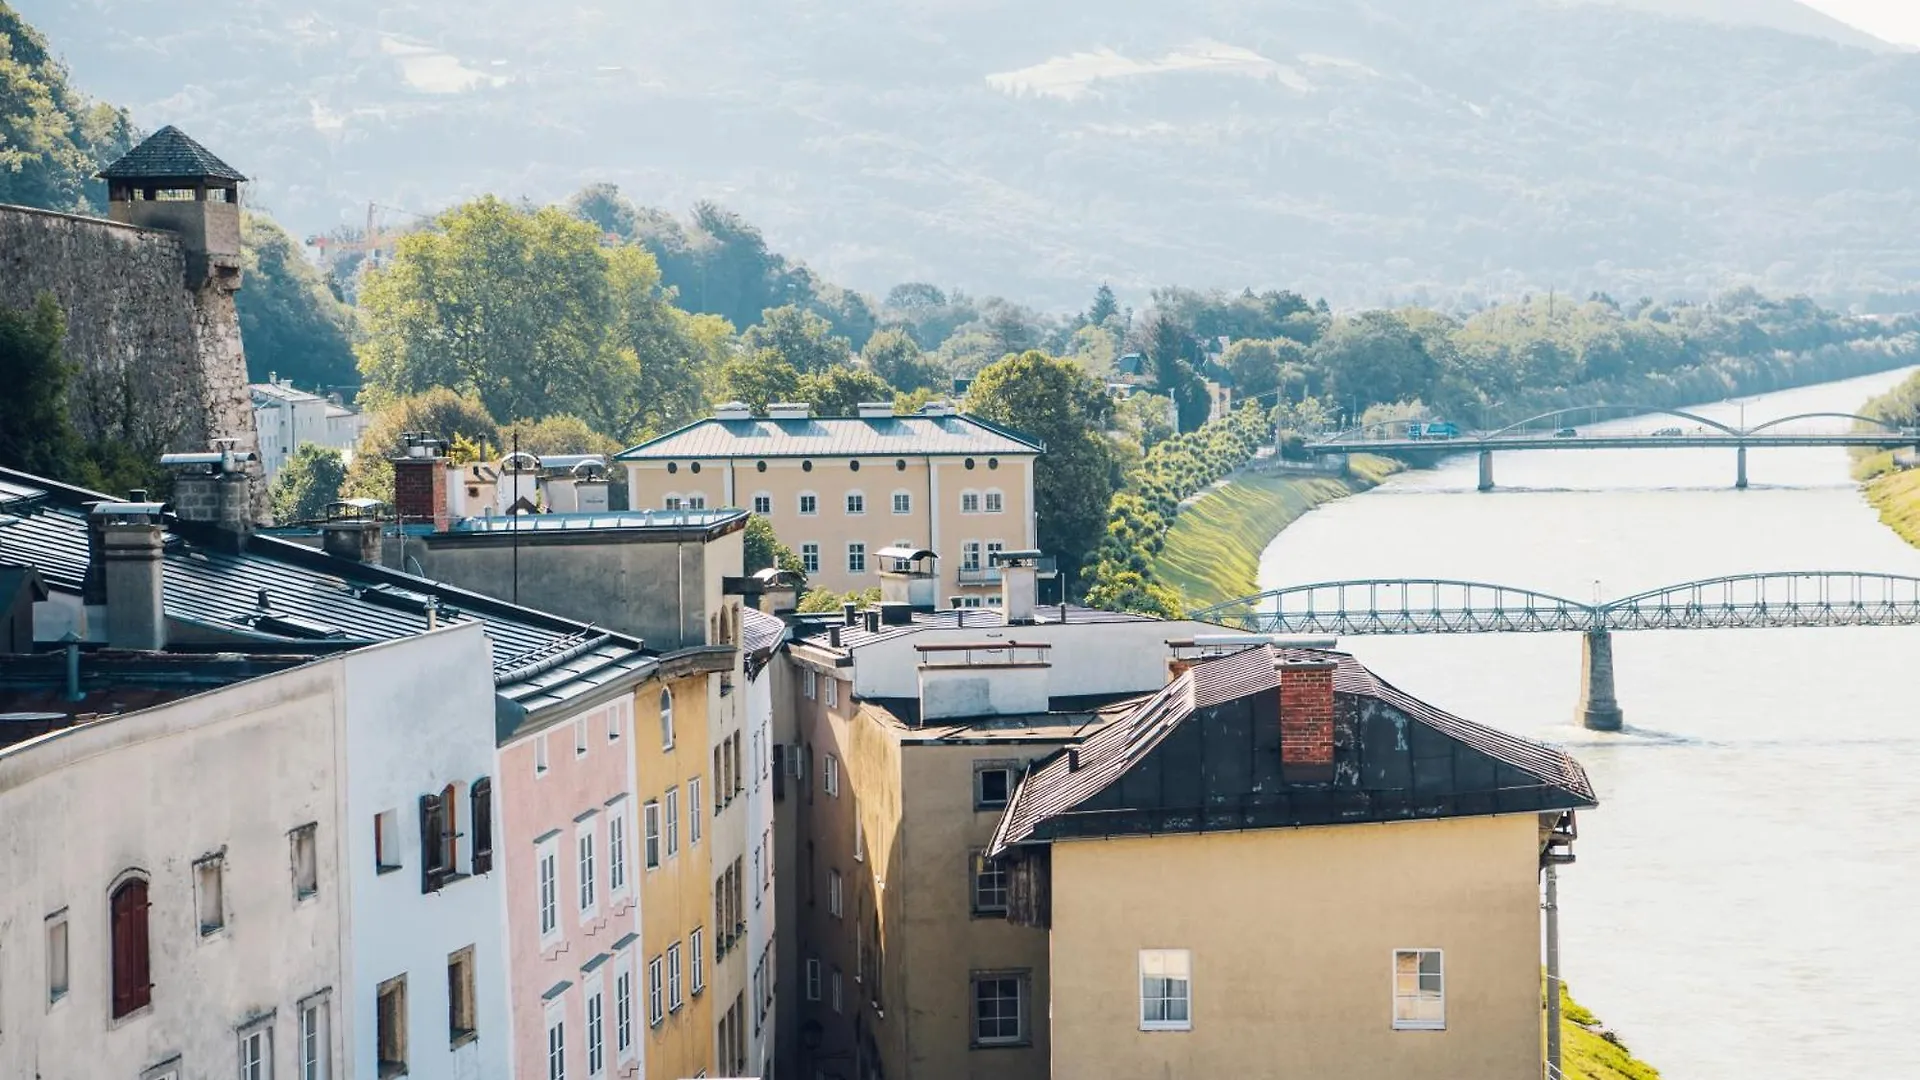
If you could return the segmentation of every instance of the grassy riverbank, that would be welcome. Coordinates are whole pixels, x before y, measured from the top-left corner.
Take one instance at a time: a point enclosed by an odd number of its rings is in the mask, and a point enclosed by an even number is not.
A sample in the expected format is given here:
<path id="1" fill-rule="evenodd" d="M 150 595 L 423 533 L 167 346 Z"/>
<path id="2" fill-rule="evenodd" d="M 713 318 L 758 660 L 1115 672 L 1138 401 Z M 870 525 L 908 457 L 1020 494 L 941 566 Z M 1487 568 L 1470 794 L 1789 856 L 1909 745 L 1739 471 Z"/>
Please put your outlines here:
<path id="1" fill-rule="evenodd" d="M 1654 1067 L 1636 1058 L 1617 1036 L 1607 1031 L 1594 1015 L 1572 999 L 1563 983 L 1561 987 L 1562 1026 L 1562 1071 L 1566 1080 L 1659 1080 L 1660 1074 Z"/>
<path id="2" fill-rule="evenodd" d="M 1882 521 L 1910 544 L 1920 548 L 1920 468 L 1901 469 L 1893 450 L 1868 454 L 1856 452 L 1853 472 L 1856 479 L 1863 483 L 1868 500 L 1880 513 Z M 1886 393 L 1869 400 L 1859 409 L 1862 414 L 1909 426 L 1920 414 L 1920 374 L 1916 374 Z"/>
<path id="3" fill-rule="evenodd" d="M 1350 478 L 1247 472 L 1239 473 L 1197 497 L 1181 509 L 1152 568 L 1156 579 L 1176 591 L 1190 610 L 1259 592 L 1257 576 L 1261 553 L 1292 521 L 1321 504 L 1371 488 L 1401 467 L 1396 461 L 1367 455 L 1352 457 Z"/>

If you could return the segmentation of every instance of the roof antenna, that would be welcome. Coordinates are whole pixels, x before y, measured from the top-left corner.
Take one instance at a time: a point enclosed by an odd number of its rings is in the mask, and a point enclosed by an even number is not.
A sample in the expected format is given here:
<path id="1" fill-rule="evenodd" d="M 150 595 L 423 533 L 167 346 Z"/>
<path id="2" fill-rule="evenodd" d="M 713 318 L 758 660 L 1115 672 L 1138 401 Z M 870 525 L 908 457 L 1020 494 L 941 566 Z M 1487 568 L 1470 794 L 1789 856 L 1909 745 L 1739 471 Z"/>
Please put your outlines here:
<path id="1" fill-rule="evenodd" d="M 271 610 L 271 603 L 269 593 L 267 589 L 263 587 L 257 590 L 256 601 L 258 610 L 263 611 Z"/>

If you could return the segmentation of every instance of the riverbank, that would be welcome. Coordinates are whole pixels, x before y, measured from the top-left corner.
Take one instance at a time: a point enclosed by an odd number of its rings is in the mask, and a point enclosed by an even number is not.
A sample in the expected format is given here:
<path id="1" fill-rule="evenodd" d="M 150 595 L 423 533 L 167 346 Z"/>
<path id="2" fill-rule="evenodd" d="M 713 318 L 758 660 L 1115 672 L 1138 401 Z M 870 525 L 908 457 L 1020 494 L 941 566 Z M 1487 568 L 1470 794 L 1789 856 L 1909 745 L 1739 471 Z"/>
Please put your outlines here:
<path id="1" fill-rule="evenodd" d="M 1911 545 L 1920 548 L 1920 468 L 1903 468 L 1893 450 L 1869 454 L 1856 454 L 1853 474 L 1862 483 L 1868 500 L 1879 511 L 1882 521 Z M 1920 375 L 1915 375 L 1886 394 L 1871 399 L 1861 406 L 1861 414 L 1900 423 L 1911 423 L 1911 418 L 1920 413 Z"/>
<path id="2" fill-rule="evenodd" d="M 1572 999 L 1563 981 L 1560 990 L 1562 1018 L 1562 1074 L 1565 1080 L 1659 1080 L 1660 1075 L 1657 1069 L 1635 1057 L 1620 1038 L 1602 1025 L 1596 1016 Z"/>
<path id="3" fill-rule="evenodd" d="M 1238 473 L 1190 501 L 1181 509 L 1151 567 L 1154 578 L 1175 591 L 1190 611 L 1258 592 L 1258 571 L 1262 552 L 1287 526 L 1315 507 L 1374 487 L 1403 466 L 1395 460 L 1369 455 L 1353 455 L 1348 478 L 1248 471 Z"/>

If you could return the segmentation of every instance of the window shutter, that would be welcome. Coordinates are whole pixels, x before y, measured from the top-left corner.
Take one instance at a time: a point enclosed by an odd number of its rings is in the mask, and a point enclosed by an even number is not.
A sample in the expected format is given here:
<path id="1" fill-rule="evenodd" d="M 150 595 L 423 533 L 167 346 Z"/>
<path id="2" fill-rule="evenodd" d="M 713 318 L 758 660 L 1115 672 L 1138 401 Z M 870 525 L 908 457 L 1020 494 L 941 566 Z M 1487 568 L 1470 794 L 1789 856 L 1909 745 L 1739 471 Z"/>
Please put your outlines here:
<path id="1" fill-rule="evenodd" d="M 470 790 L 473 842 L 472 861 L 474 874 L 488 873 L 491 869 L 491 779 L 484 777 L 474 782 Z"/>
<path id="2" fill-rule="evenodd" d="M 775 801 L 783 801 L 785 793 L 785 745 L 776 743 L 772 747 L 772 763 L 771 776 L 773 787 L 772 795 Z"/>
<path id="3" fill-rule="evenodd" d="M 111 899 L 112 995 L 113 1016 L 124 1016 L 150 1003 L 151 995 L 148 933 L 148 889 L 146 881 L 135 879 L 124 883 Z"/>
<path id="4" fill-rule="evenodd" d="M 443 849 L 442 826 L 439 820 L 443 801 L 440 796 L 429 794 L 420 796 L 419 805 L 422 878 L 422 891 L 427 894 L 436 891 L 443 885 L 444 869 L 441 865 L 441 853 Z"/>

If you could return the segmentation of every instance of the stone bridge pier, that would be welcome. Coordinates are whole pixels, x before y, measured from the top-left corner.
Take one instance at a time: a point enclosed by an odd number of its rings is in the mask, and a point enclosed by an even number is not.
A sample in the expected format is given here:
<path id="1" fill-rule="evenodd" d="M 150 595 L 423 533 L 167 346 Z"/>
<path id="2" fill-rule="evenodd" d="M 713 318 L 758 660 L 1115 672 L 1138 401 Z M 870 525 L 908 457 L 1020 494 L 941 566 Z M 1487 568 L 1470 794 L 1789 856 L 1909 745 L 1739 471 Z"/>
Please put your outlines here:
<path id="1" fill-rule="evenodd" d="M 1743 490 L 1749 488 L 1748 473 L 1748 448 L 1740 445 L 1737 449 L 1737 468 L 1736 489 Z"/>
<path id="2" fill-rule="evenodd" d="M 1495 486 L 1493 470 L 1493 452 L 1489 449 L 1483 449 L 1479 451 L 1478 466 L 1478 490 L 1484 492 L 1493 490 Z"/>
<path id="3" fill-rule="evenodd" d="M 1581 691 L 1577 712 L 1582 725 L 1587 729 L 1601 731 L 1620 731 L 1623 725 L 1623 712 L 1615 696 L 1614 666 L 1610 631 L 1604 628 L 1588 631 L 1583 635 Z"/>

